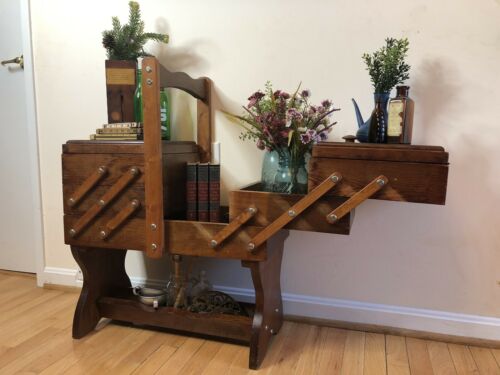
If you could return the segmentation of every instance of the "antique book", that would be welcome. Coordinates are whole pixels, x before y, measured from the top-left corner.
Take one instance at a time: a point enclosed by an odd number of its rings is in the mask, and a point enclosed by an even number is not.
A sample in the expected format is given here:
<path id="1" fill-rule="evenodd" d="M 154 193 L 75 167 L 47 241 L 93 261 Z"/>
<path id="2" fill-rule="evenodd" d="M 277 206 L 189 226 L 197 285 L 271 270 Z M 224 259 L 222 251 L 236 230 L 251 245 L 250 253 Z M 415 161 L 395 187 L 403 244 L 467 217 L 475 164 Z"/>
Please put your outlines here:
<path id="1" fill-rule="evenodd" d="M 197 163 L 187 163 L 186 184 L 186 193 L 187 205 L 186 218 L 187 220 L 196 221 L 197 219 Z"/>
<path id="2" fill-rule="evenodd" d="M 209 163 L 198 163 L 198 181 L 197 185 L 198 213 L 198 220 L 209 222 Z"/>
<path id="3" fill-rule="evenodd" d="M 220 164 L 210 164 L 209 167 L 209 222 L 220 222 Z"/>

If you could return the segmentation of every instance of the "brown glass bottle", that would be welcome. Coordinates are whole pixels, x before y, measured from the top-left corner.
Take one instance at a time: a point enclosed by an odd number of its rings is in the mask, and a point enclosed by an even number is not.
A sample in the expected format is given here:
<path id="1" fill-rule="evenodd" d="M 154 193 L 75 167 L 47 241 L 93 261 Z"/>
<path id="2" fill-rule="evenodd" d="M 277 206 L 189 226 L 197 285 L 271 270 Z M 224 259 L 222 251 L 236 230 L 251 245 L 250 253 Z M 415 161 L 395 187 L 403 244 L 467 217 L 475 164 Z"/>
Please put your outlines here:
<path id="1" fill-rule="evenodd" d="M 381 100 L 376 100 L 375 107 L 372 113 L 370 123 L 368 138 L 368 142 L 373 143 L 386 143 L 386 130 L 387 130 L 383 108 L 383 104 Z"/>
<path id="2" fill-rule="evenodd" d="M 414 101 L 408 96 L 409 90 L 409 86 L 397 86 L 397 93 L 396 97 L 390 100 L 388 108 L 388 120 L 387 139 L 387 143 L 411 144 L 413 123 L 414 107 Z"/>

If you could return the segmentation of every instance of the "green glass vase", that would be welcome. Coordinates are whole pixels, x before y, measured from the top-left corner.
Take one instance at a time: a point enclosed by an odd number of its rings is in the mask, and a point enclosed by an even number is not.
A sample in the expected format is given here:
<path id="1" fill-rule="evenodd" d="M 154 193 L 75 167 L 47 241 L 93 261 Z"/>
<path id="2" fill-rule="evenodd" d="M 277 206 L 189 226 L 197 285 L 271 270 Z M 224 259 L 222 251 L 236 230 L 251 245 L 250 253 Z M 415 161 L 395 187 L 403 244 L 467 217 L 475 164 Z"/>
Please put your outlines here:
<path id="1" fill-rule="evenodd" d="M 277 150 L 267 151 L 264 157 L 262 168 L 261 181 L 263 191 L 291 194 L 307 194 L 308 174 L 307 165 L 310 157 L 309 153 L 301 153 L 297 154 L 291 153 L 287 146 Z"/>

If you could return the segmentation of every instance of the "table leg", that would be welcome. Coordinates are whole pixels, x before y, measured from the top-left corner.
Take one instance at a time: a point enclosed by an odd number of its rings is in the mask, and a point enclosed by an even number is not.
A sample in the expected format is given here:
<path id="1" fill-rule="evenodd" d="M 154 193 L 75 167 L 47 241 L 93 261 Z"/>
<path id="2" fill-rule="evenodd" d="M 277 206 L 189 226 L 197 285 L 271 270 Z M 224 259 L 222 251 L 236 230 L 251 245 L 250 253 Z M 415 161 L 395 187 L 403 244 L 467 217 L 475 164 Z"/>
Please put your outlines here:
<path id="1" fill-rule="evenodd" d="M 260 262 L 246 261 L 242 262 L 243 266 L 250 268 L 255 291 L 256 299 L 255 312 L 252 327 L 252 334 L 250 342 L 250 350 L 249 367 L 252 369 L 257 369 L 264 359 L 271 336 L 278 333 L 283 323 L 283 311 L 280 281 L 281 264 L 282 260 L 284 241 L 288 235 L 288 231 L 282 230 L 275 235 L 266 242 L 268 253 L 268 260 Z"/>
<path id="2" fill-rule="evenodd" d="M 116 292 L 120 289 L 131 288 L 130 280 L 126 273 L 124 261 L 127 250 L 121 249 L 106 249 L 71 246 L 71 251 L 83 274 L 83 287 L 77 305 L 74 316 L 73 325 L 73 338 L 81 338 L 93 330 L 101 318 L 97 305 L 98 299 Z"/>

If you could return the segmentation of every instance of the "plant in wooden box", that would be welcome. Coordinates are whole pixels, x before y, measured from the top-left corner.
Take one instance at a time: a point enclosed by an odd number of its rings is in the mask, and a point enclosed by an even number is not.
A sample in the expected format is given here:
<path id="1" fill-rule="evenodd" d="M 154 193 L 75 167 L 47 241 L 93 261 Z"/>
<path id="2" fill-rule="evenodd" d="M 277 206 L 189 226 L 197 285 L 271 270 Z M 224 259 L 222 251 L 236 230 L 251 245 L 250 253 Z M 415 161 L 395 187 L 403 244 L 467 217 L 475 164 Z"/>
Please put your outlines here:
<path id="1" fill-rule="evenodd" d="M 402 83 L 409 78 L 409 74 L 410 66 L 404 62 L 409 48 L 409 42 L 407 38 L 398 39 L 390 38 L 386 38 L 386 45 L 371 54 L 364 53 L 362 57 L 365 62 L 375 90 L 374 97 L 375 107 L 370 118 L 364 122 L 356 101 L 352 99 L 355 109 L 359 128 L 356 137 L 361 142 L 386 143 L 387 135 L 387 122 L 388 118 L 387 109 L 387 105 L 391 89 L 398 84 Z"/>
<path id="2" fill-rule="evenodd" d="M 244 129 L 239 138 L 245 140 L 249 139 L 255 141 L 258 148 L 267 151 L 262 168 L 262 187 L 263 191 L 306 194 L 308 178 L 307 171 L 307 163 L 312 145 L 320 141 L 326 140 L 336 122 L 331 122 L 331 114 L 339 109 L 333 108 L 331 100 L 323 100 L 320 105 L 314 105 L 310 103 L 310 91 L 297 89 L 293 94 L 280 90 L 273 91 L 272 85 L 268 81 L 264 91 L 257 91 L 248 98 L 249 102 L 244 108 L 245 112 L 241 117 L 233 115 Z"/>
<path id="3" fill-rule="evenodd" d="M 151 33 L 144 32 L 144 23 L 141 19 L 140 7 L 138 3 L 134 1 L 129 1 L 129 18 L 128 23 L 122 25 L 117 17 L 112 17 L 112 29 L 104 31 L 102 35 L 102 43 L 107 52 L 108 59 L 105 63 L 106 69 L 107 102 L 108 106 L 108 123 L 125 122 L 131 122 L 135 121 L 133 102 L 134 93 L 136 85 L 136 74 L 137 58 L 150 55 L 144 51 L 144 46 L 147 41 L 151 40 L 159 42 L 168 43 L 169 37 L 167 34 Z"/>

